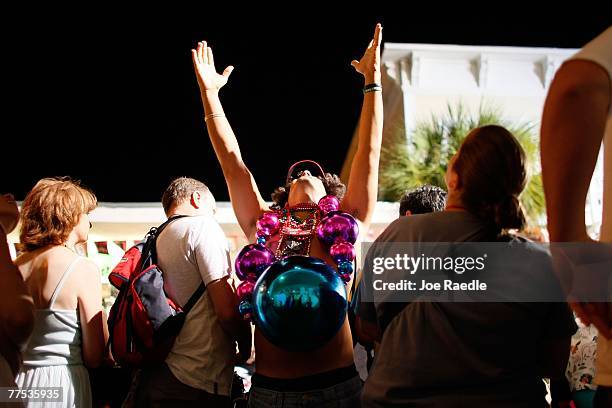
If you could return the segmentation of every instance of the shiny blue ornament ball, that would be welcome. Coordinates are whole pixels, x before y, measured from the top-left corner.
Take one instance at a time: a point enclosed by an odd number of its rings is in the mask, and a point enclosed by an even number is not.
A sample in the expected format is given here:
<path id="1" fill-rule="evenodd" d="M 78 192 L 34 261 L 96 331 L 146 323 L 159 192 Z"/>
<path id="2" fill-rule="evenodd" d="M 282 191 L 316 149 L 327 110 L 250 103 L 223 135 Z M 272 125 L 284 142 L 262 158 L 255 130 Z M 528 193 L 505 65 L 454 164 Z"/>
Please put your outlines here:
<path id="1" fill-rule="evenodd" d="M 346 291 L 344 283 L 333 268 L 319 258 L 300 256 L 290 256 L 271 265 L 260 277 L 253 292 L 253 317 L 256 325 L 267 340 L 279 347 L 289 351 L 310 351 L 323 345 L 333 338 L 345 321 L 347 309 Z"/>
<path id="2" fill-rule="evenodd" d="M 341 274 L 352 274 L 353 270 L 353 263 L 348 261 L 343 261 L 338 264 L 338 272 Z"/>
<path id="3" fill-rule="evenodd" d="M 253 310 L 252 305 L 250 302 L 246 301 L 242 301 L 239 305 L 239 311 L 240 315 L 244 318 L 249 318 L 251 315 Z"/>

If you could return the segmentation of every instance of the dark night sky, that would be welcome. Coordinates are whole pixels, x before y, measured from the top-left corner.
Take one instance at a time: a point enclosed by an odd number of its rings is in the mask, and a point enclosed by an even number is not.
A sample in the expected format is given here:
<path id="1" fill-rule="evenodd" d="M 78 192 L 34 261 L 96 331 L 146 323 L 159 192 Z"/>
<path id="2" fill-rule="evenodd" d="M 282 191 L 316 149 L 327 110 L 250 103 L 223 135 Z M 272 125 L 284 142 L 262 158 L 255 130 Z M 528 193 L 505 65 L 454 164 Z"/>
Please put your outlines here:
<path id="1" fill-rule="evenodd" d="M 196 10 L 186 6 L 170 10 L 161 8 L 100 10 L 37 10 L 36 18 L 26 15 L 9 38 L 4 38 L 4 64 L 11 74 L 4 77 L 4 97 L 9 103 L 2 137 L 4 168 L 0 176 L 0 193 L 13 192 L 19 201 L 41 176 L 68 175 L 80 179 L 96 192 L 100 201 L 158 201 L 164 188 L 174 176 L 189 175 L 205 181 L 219 200 L 227 200 L 227 191 L 203 125 L 202 110 L 188 52 L 195 42 L 206 38 L 212 45 L 218 70 L 232 63 L 236 68 L 220 97 L 240 143 L 244 158 L 254 174 L 265 198 L 284 178 L 288 164 L 303 157 L 318 160 L 330 171 L 339 172 L 359 115 L 362 80 L 348 62 L 359 57 L 370 38 L 376 21 L 382 21 L 384 41 L 516 46 L 579 47 L 602 31 L 611 21 L 600 14 L 580 15 L 569 9 L 565 16 L 535 15 L 526 20 L 523 13 L 493 12 L 477 16 L 472 13 L 437 15 L 434 8 L 427 12 L 412 12 L 390 7 L 372 14 L 330 13 L 310 5 L 277 10 L 286 16 L 274 16 L 266 10 L 252 11 L 239 19 L 230 12 L 240 4 L 225 2 L 224 12 Z"/>

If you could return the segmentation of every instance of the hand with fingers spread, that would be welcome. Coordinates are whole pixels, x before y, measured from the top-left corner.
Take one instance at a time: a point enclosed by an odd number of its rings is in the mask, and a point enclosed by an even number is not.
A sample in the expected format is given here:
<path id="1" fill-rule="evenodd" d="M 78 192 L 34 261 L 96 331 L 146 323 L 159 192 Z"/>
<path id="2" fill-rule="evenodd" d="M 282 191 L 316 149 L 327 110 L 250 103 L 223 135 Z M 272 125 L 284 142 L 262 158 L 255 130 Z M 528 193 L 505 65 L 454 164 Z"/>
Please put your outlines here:
<path id="1" fill-rule="evenodd" d="M 357 72 L 361 73 L 365 77 L 366 83 L 380 83 L 381 78 L 380 63 L 381 56 L 380 55 L 380 51 L 382 39 L 382 27 L 380 23 L 375 27 L 374 37 L 370 42 L 364 54 L 360 60 L 353 60 L 351 64 Z"/>
<path id="2" fill-rule="evenodd" d="M 207 42 L 203 41 L 198 43 L 197 48 L 191 50 L 194 68 L 199 86 L 201 92 L 210 91 L 218 91 L 226 84 L 230 75 L 234 68 L 233 66 L 229 66 L 224 70 L 222 74 L 218 74 L 215 67 L 213 53 L 211 47 L 207 47 Z"/>
<path id="3" fill-rule="evenodd" d="M 228 66 L 220 75 L 216 70 L 212 51 L 206 42 L 199 42 L 196 49 L 191 50 L 193 63 L 200 90 L 204 113 L 204 119 L 207 132 L 224 175 L 232 203 L 238 222 L 248 239 L 254 242 L 256 230 L 256 223 L 261 214 L 268 209 L 268 205 L 262 197 L 253 176 L 243 160 L 237 138 L 224 111 L 220 96 L 218 91 L 226 84 L 230 75 L 233 70 L 233 66 Z"/>
<path id="4" fill-rule="evenodd" d="M 351 63 L 355 70 L 363 75 L 365 84 L 362 108 L 360 113 L 357 139 L 358 141 L 351 165 L 345 194 L 341 202 L 341 209 L 353 215 L 360 223 L 360 229 L 367 230 L 375 209 L 378 195 L 378 181 L 380 154 L 382 141 L 384 114 L 382 95 L 381 72 L 380 67 L 382 35 L 382 24 L 376 24 L 374 35 L 360 61 L 354 60 Z"/>

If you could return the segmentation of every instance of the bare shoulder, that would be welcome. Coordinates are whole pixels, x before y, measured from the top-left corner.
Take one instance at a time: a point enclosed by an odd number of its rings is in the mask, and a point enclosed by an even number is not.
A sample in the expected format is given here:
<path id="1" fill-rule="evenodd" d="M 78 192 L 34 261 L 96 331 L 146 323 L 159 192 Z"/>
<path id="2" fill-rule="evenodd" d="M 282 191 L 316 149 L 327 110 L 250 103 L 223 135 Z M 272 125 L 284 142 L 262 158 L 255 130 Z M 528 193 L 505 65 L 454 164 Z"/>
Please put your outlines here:
<path id="1" fill-rule="evenodd" d="M 26 252 L 22 253 L 18 256 L 17 256 L 13 262 L 16 267 L 20 268 L 28 265 L 39 255 L 39 251 L 33 251 L 31 252 Z"/>
<path id="2" fill-rule="evenodd" d="M 571 89 L 579 89 L 592 90 L 593 87 L 601 87 L 609 89 L 611 80 L 609 71 L 603 66 L 597 62 L 589 59 L 576 58 L 566 61 L 557 72 L 556 77 L 557 81 L 554 83 L 558 86 L 567 87 Z"/>
<path id="3" fill-rule="evenodd" d="M 93 278 L 99 279 L 100 272 L 98 266 L 92 261 L 84 257 L 80 257 L 80 258 L 76 266 L 80 272 L 79 275 L 83 276 L 85 279 L 89 280 Z"/>
<path id="4" fill-rule="evenodd" d="M 58 271 L 64 271 L 72 265 L 73 270 L 71 274 L 69 280 L 73 282 L 78 286 L 84 284 L 88 285 L 95 281 L 99 281 L 100 272 L 98 266 L 92 261 L 85 257 L 81 256 L 66 248 L 59 248 L 54 254 L 49 254 L 48 265 L 53 267 L 53 270 Z"/>
<path id="5" fill-rule="evenodd" d="M 41 255 L 47 258 L 43 261 L 55 270 L 64 271 L 73 264 L 74 272 L 80 272 L 76 274 L 76 276 L 89 275 L 97 271 L 98 269 L 95 263 L 85 257 L 79 255 L 70 249 L 61 246 L 57 246 L 45 252 L 45 253 Z"/>
<path id="6" fill-rule="evenodd" d="M 13 264 L 20 269 L 24 267 L 29 264 L 32 260 L 32 257 L 27 253 L 23 253 L 18 256 L 18 257 L 14 259 Z"/>
<path id="7" fill-rule="evenodd" d="M 96 264 L 87 258 L 80 257 L 75 266 L 75 269 L 72 275 L 74 292 L 81 301 L 88 299 L 92 299 L 101 296 L 100 292 L 101 288 L 100 270 Z"/>

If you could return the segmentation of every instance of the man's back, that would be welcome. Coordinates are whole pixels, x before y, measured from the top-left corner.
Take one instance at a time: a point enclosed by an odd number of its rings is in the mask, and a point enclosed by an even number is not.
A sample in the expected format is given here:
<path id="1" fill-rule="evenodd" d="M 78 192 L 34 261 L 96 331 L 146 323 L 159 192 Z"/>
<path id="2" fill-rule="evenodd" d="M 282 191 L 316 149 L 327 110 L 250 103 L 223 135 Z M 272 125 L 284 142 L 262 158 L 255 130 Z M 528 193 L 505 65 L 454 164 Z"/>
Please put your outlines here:
<path id="1" fill-rule="evenodd" d="M 211 216 L 191 216 L 174 221 L 158 236 L 157 245 L 158 263 L 164 272 L 164 285 L 169 297 L 182 306 L 187 302 L 202 281 L 207 285 L 214 281 L 228 276 L 231 272 L 230 256 L 227 241 L 218 223 Z M 230 336 L 222 329 L 207 290 L 188 314 L 183 327 L 166 361 L 168 366 L 176 378 L 185 384 L 214 394 L 229 395 L 233 371 L 234 343 Z"/>

